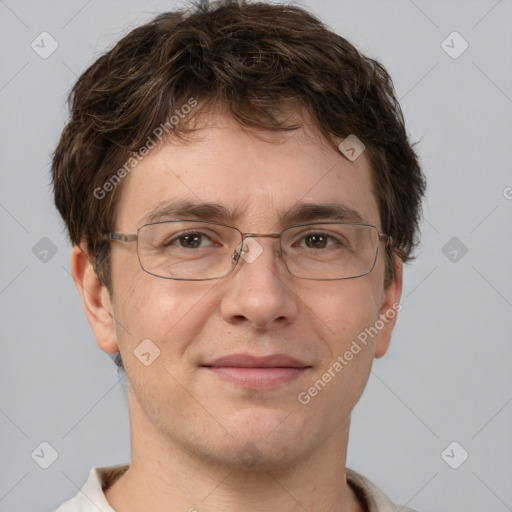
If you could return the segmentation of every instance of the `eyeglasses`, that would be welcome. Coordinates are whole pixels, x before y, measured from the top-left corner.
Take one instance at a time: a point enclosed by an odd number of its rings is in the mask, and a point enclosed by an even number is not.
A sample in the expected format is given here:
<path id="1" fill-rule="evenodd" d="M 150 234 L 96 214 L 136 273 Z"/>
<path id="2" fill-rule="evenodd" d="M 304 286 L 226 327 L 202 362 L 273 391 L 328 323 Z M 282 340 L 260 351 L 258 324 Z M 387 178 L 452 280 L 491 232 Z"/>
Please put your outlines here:
<path id="1" fill-rule="evenodd" d="M 243 233 L 236 228 L 210 221 L 184 220 L 170 220 L 146 224 L 138 228 L 137 234 L 109 233 L 104 235 L 104 239 L 122 242 L 136 242 L 139 261 L 143 270 L 154 276 L 166 279 L 198 281 L 224 278 L 233 271 L 240 259 L 250 263 L 264 250 L 253 238 L 266 237 L 280 239 L 279 256 L 290 274 L 298 278 L 314 280 L 340 280 L 364 276 L 372 271 L 377 259 L 379 243 L 391 244 L 391 237 L 380 233 L 375 226 L 361 223 L 347 223 L 329 222 L 290 225 L 278 233 L 265 234 Z"/>

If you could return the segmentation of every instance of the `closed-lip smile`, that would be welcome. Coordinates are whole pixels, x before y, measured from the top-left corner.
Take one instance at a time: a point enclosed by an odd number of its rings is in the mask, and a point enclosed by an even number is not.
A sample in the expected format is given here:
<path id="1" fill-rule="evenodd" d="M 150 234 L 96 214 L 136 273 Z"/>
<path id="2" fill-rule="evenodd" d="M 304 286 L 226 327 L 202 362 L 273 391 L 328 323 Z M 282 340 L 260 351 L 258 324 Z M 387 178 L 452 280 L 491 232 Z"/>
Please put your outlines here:
<path id="1" fill-rule="evenodd" d="M 307 371 L 311 366 L 285 354 L 277 354 L 266 356 L 256 356 L 245 354 L 234 354 L 221 357 L 201 365 L 202 369 L 203 367 L 217 375 L 221 379 L 230 381 L 241 386 L 254 389 L 263 388 L 271 388 L 294 380 Z"/>

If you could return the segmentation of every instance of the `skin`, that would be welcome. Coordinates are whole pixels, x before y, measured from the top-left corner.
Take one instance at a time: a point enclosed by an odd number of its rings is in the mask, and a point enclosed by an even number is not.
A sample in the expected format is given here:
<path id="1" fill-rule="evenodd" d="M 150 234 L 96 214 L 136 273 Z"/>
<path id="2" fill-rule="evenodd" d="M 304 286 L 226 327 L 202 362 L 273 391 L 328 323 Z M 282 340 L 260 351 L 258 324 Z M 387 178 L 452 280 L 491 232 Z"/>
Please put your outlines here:
<path id="1" fill-rule="evenodd" d="M 355 279 L 332 281 L 309 281 L 290 276 L 276 253 L 276 239 L 258 238 L 264 252 L 252 263 L 242 261 L 231 275 L 221 280 L 194 282 L 159 279 L 144 272 L 138 262 L 135 243 L 112 242 L 112 297 L 95 276 L 84 245 L 72 249 L 72 273 L 99 347 L 107 353 L 121 352 L 127 374 L 132 456 L 131 468 L 104 493 L 114 509 L 120 512 L 185 510 L 210 511 L 282 511 L 362 512 L 364 508 L 346 482 L 345 465 L 351 412 L 364 390 L 374 358 L 385 355 L 396 318 L 390 319 L 374 338 L 306 406 L 297 401 L 298 393 L 308 390 L 349 347 L 355 338 L 400 300 L 403 270 L 400 261 L 395 262 L 395 280 L 385 290 L 383 245 L 372 273 Z M 338 202 L 357 211 L 365 221 L 381 229 L 377 203 L 371 187 L 371 170 L 365 153 L 351 163 L 320 137 L 312 122 L 291 133 L 264 133 L 265 140 L 242 128 L 227 115 L 219 111 L 202 120 L 202 129 L 188 142 L 170 139 L 151 151 L 123 182 L 115 223 L 117 232 L 136 233 L 144 216 L 160 202 L 178 198 L 218 203 L 238 213 L 228 223 L 244 232 L 271 233 L 284 228 L 279 212 L 288 211 L 299 201 L 321 204 Z M 283 352 L 312 366 L 296 379 L 268 390 L 246 389 L 221 378 L 198 365 L 235 352 L 259 356 Z M 150 339 L 162 352 L 150 366 L 144 366 L 132 353 L 144 339 Z M 249 442 L 256 447 L 255 465 L 247 468 L 239 459 Z"/>

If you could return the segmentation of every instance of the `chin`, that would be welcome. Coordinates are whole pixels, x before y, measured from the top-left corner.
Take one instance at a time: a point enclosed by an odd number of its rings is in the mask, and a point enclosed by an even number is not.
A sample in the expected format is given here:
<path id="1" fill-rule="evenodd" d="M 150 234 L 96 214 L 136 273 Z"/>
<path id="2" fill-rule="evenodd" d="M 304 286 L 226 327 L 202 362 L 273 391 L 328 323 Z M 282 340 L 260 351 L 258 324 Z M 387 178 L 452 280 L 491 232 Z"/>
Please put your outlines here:
<path id="1" fill-rule="evenodd" d="M 238 440 L 227 447 L 225 445 L 219 450 L 215 451 L 204 456 L 216 465 L 230 470 L 234 470 L 238 473 L 257 473 L 280 472 L 294 468 L 300 459 L 305 455 L 298 443 L 293 443 L 293 446 L 284 446 L 280 443 L 278 447 L 273 443 L 269 443 L 264 441 L 254 442 L 247 439 L 241 442 Z"/>
<path id="2" fill-rule="evenodd" d="M 300 459 L 305 457 L 311 450 L 314 442 L 305 442 L 304 435 L 304 420 L 298 424 L 293 419 L 293 414 L 288 417 L 289 411 L 281 411 L 278 415 L 274 409 L 266 414 L 262 413 L 245 414 L 243 421 L 223 423 L 230 434 L 226 434 L 216 443 L 212 438 L 210 447 L 215 446 L 211 454 L 218 464 L 234 469 L 253 472 L 281 471 L 295 466 Z"/>

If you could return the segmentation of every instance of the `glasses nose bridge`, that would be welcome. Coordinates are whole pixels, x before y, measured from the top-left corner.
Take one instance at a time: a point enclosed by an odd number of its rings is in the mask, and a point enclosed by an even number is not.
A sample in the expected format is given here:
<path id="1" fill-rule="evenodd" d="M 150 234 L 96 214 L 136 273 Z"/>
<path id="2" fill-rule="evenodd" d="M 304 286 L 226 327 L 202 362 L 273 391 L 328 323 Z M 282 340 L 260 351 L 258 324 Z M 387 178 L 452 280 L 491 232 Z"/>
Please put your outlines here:
<path id="1" fill-rule="evenodd" d="M 243 240 L 250 237 L 253 238 L 262 238 L 266 237 L 271 238 L 281 238 L 281 233 L 271 233 L 267 234 L 253 233 L 242 233 L 242 236 Z"/>
<path id="2" fill-rule="evenodd" d="M 279 239 L 279 256 L 282 257 L 283 255 L 281 240 L 282 233 L 270 233 L 266 234 L 260 233 L 247 233 L 239 232 L 242 236 L 242 240 L 238 248 L 233 255 L 233 259 L 236 265 L 239 261 L 241 256 L 244 251 L 245 243 L 246 238 L 268 238 Z"/>
<path id="3" fill-rule="evenodd" d="M 281 244 L 282 237 L 282 233 L 270 233 L 266 234 L 258 233 L 242 233 L 242 246 L 243 246 L 246 239 L 247 238 L 269 238 L 278 239 L 279 241 L 279 251 L 281 254 L 282 250 L 282 242 Z"/>

